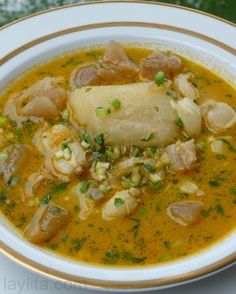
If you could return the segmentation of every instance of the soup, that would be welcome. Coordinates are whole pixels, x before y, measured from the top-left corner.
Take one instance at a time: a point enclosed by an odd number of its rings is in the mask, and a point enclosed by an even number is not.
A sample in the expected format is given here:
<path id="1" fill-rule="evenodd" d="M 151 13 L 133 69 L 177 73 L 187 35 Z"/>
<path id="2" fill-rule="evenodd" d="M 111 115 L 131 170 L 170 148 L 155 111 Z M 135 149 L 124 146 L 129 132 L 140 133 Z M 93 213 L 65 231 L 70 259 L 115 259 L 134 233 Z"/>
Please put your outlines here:
<path id="1" fill-rule="evenodd" d="M 28 241 L 78 261 L 115 266 L 123 265 L 130 266 L 141 264 L 147 265 L 170 261 L 202 250 L 218 241 L 235 228 L 236 220 L 236 185 L 234 180 L 236 175 L 235 108 L 236 89 L 215 74 L 195 63 L 172 53 L 138 47 L 123 47 L 120 43 L 111 41 L 106 48 L 96 47 L 67 54 L 33 67 L 8 87 L 1 97 L 0 136 L 0 171 L 1 175 L 0 190 L 0 207 L 3 214 L 22 234 Z"/>

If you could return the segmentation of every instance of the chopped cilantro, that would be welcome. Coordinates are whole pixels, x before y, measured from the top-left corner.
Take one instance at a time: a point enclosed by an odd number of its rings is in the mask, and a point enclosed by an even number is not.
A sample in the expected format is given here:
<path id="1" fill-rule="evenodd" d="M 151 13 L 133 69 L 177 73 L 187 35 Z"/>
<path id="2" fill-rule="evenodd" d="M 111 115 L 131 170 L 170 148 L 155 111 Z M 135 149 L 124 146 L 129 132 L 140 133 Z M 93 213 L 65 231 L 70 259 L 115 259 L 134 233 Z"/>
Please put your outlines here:
<path id="1" fill-rule="evenodd" d="M 162 185 L 161 180 L 160 182 L 154 183 L 152 186 L 152 187 L 155 191 L 159 191 L 161 189 Z"/>
<path id="2" fill-rule="evenodd" d="M 115 206 L 118 207 L 122 206 L 125 202 L 122 198 L 115 198 L 114 203 Z"/>
<path id="3" fill-rule="evenodd" d="M 86 193 L 88 190 L 90 186 L 90 183 L 88 182 L 83 182 L 80 187 L 80 192 L 82 193 Z"/>
<path id="4" fill-rule="evenodd" d="M 52 187 L 50 191 L 41 199 L 41 204 L 48 204 L 51 200 L 53 195 L 56 194 L 60 193 L 60 192 L 65 190 L 68 187 L 69 183 L 70 182 L 64 182 L 60 183 Z"/>
<path id="5" fill-rule="evenodd" d="M 66 190 L 69 184 L 69 182 L 63 182 L 61 183 L 60 183 L 56 185 L 53 187 L 52 188 L 50 192 L 51 194 L 55 194 L 60 193 L 60 192 L 65 190 L 65 188 Z"/>
<path id="6" fill-rule="evenodd" d="M 212 212 L 212 207 L 209 207 L 207 210 L 203 210 L 202 212 L 202 216 L 205 217 L 209 217 L 210 215 L 211 210 Z"/>
<path id="7" fill-rule="evenodd" d="M 72 246 L 74 247 L 70 248 L 70 251 L 74 252 L 78 252 L 82 247 L 84 244 L 86 240 L 86 238 L 83 238 L 79 239 L 75 239 L 70 242 L 74 245 Z"/>
<path id="8" fill-rule="evenodd" d="M 139 207 L 138 214 L 139 216 L 143 216 L 147 214 L 147 209 L 145 207 L 141 207 L 140 209 Z"/>
<path id="9" fill-rule="evenodd" d="M 220 182 L 216 180 L 212 180 L 208 182 L 211 187 L 216 187 L 220 186 Z"/>
<path id="10" fill-rule="evenodd" d="M 229 189 L 229 193 L 233 195 L 236 195 L 236 188 L 235 187 L 232 187 Z"/>
<path id="11" fill-rule="evenodd" d="M 99 134 L 94 138 L 95 142 L 99 144 L 100 145 L 104 145 L 104 134 L 100 133 L 102 134 Z"/>
<path id="12" fill-rule="evenodd" d="M 153 132 L 149 134 L 146 138 L 142 138 L 141 141 L 145 141 L 145 142 L 149 141 L 155 137 L 155 135 Z"/>
<path id="13" fill-rule="evenodd" d="M 133 264 L 143 263 L 147 257 L 138 257 L 134 256 L 131 252 L 127 251 L 122 252 L 122 256 L 121 254 L 123 260 L 129 263 L 135 263 Z"/>
<path id="14" fill-rule="evenodd" d="M 179 117 L 178 117 L 175 122 L 178 127 L 182 129 L 184 128 L 184 124 L 181 118 Z"/>
<path id="15" fill-rule="evenodd" d="M 45 195 L 41 201 L 41 204 L 46 205 L 50 203 L 48 202 L 50 202 L 52 198 L 51 193 L 50 195 L 49 193 Z"/>
<path id="16" fill-rule="evenodd" d="M 4 203 L 5 202 L 7 198 L 5 193 L 2 191 L 0 191 L 0 204 Z"/>
<path id="17" fill-rule="evenodd" d="M 224 155 L 222 154 L 217 154 L 216 157 L 216 159 L 220 160 L 224 160 L 228 158 Z"/>
<path id="18" fill-rule="evenodd" d="M 164 244 L 165 248 L 169 250 L 171 248 L 171 244 L 170 241 L 164 241 Z"/>
<path id="19" fill-rule="evenodd" d="M 219 204 L 217 204 L 215 208 L 215 209 L 217 213 L 217 214 L 224 215 L 224 208 Z"/>

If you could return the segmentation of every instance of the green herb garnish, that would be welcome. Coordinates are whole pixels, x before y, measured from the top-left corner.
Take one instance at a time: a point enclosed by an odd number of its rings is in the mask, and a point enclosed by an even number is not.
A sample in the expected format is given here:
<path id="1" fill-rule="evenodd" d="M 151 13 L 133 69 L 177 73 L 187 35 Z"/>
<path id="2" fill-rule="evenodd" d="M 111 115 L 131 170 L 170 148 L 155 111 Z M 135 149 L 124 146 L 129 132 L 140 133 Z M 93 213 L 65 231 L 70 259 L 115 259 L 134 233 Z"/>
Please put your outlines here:
<path id="1" fill-rule="evenodd" d="M 164 245 L 167 250 L 169 250 L 171 248 L 171 244 L 170 241 L 164 241 Z"/>
<path id="2" fill-rule="evenodd" d="M 111 103 L 113 108 L 117 110 L 118 109 L 121 107 L 121 101 L 118 99 L 113 99 Z"/>
<path id="3" fill-rule="evenodd" d="M 207 147 L 207 145 L 205 141 L 197 141 L 196 144 L 197 148 L 201 150 L 201 151 L 205 151 Z"/>
<path id="4" fill-rule="evenodd" d="M 99 144 L 100 145 L 104 145 L 104 134 L 100 133 L 102 134 L 99 134 L 94 138 L 95 142 Z"/>
<path id="5" fill-rule="evenodd" d="M 51 202 L 52 197 L 49 193 L 48 194 L 47 193 L 41 201 L 41 204 L 45 205 L 49 204 L 50 200 Z"/>
<path id="6" fill-rule="evenodd" d="M 235 195 L 236 195 L 236 188 L 232 187 L 229 189 L 230 194 Z"/>
<path id="7" fill-rule="evenodd" d="M 207 210 L 203 210 L 202 212 L 202 216 L 205 217 L 209 217 L 210 215 L 211 210 L 212 212 L 212 207 L 209 207 Z"/>
<path id="8" fill-rule="evenodd" d="M 79 239 L 75 239 L 70 242 L 74 245 L 72 246 L 74 247 L 70 248 L 70 251 L 74 252 L 78 252 L 84 244 L 86 240 L 86 238 L 83 238 Z"/>
<path id="9" fill-rule="evenodd" d="M 149 141 L 155 137 L 155 135 L 153 132 L 149 134 L 146 138 L 143 138 L 140 140 L 146 142 Z"/>
<path id="10" fill-rule="evenodd" d="M 224 208 L 219 204 L 217 204 L 215 208 L 215 209 L 217 213 L 217 214 L 224 215 Z"/>
<path id="11" fill-rule="evenodd" d="M 149 163 L 143 163 L 143 165 L 145 168 L 146 169 L 151 172 L 154 172 L 155 170 L 155 166 L 153 164 Z"/>
<path id="12" fill-rule="evenodd" d="M 184 124 L 181 118 L 179 117 L 178 117 L 175 122 L 178 127 L 182 129 L 184 128 Z"/>
<path id="13" fill-rule="evenodd" d="M 80 187 L 80 192 L 82 193 L 86 193 L 88 190 L 90 186 L 90 183 L 88 182 L 83 182 Z"/>
<path id="14" fill-rule="evenodd" d="M 110 110 L 103 107 L 97 107 L 95 110 L 95 112 L 97 116 L 97 117 L 101 118 L 105 118 L 109 115 L 110 111 Z"/>
<path id="15" fill-rule="evenodd" d="M 154 80 L 156 84 L 158 87 L 163 85 L 166 79 L 166 74 L 162 71 L 160 71 L 156 73 L 155 78 Z"/>
<path id="16" fill-rule="evenodd" d="M 212 180 L 208 182 L 211 187 L 216 187 L 220 186 L 220 182 L 216 180 Z"/>
<path id="17" fill-rule="evenodd" d="M 122 198 L 115 198 L 114 203 L 115 206 L 118 207 L 122 206 L 125 202 Z"/>

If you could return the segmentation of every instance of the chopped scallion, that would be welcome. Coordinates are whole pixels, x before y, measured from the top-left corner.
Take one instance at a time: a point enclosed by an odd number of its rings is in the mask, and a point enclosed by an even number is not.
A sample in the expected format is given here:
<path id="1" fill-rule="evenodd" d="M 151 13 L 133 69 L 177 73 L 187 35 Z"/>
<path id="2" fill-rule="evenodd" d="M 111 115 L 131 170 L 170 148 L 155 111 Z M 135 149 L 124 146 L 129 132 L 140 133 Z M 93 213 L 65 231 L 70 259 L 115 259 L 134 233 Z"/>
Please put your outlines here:
<path id="1" fill-rule="evenodd" d="M 150 133 L 146 138 L 143 138 L 140 140 L 146 142 L 149 141 L 155 137 L 155 136 L 154 132 Z"/>
<path id="2" fill-rule="evenodd" d="M 158 87 L 163 85 L 166 79 L 166 75 L 163 71 L 159 71 L 155 76 L 155 80 L 154 78 L 156 84 Z"/>
<path id="3" fill-rule="evenodd" d="M 117 110 L 118 109 L 121 107 L 121 101 L 118 99 L 113 99 L 111 103 L 113 108 Z"/>
<path id="4" fill-rule="evenodd" d="M 95 111 L 95 112 L 97 116 L 97 117 L 101 118 L 105 118 L 109 115 L 110 111 L 110 110 L 103 107 L 97 107 Z"/>
<path id="5" fill-rule="evenodd" d="M 184 128 L 184 124 L 181 118 L 179 117 L 178 117 L 175 122 L 178 127 L 182 129 Z"/>
<path id="6" fill-rule="evenodd" d="M 115 206 L 118 207 L 119 207 L 125 203 L 125 201 L 121 198 L 115 198 L 114 203 Z"/>

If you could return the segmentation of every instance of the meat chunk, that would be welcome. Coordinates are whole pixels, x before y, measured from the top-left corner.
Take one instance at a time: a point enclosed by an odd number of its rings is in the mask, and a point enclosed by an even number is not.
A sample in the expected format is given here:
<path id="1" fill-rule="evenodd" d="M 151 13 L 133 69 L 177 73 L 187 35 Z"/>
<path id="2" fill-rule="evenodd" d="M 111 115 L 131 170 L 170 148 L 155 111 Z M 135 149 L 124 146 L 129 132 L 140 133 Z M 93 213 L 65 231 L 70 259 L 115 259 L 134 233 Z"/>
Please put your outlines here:
<path id="1" fill-rule="evenodd" d="M 107 47 L 105 51 L 104 55 L 100 61 L 100 67 L 97 74 L 102 81 L 109 82 L 128 80 L 127 79 L 133 80 L 137 78 L 139 73 L 138 67 L 128 58 L 124 49 L 120 43 L 113 41 L 111 41 Z"/>
<path id="2" fill-rule="evenodd" d="M 30 148 L 28 145 L 22 144 L 16 144 L 6 147 L 2 152 L 3 155 L 0 159 L 0 174 L 2 174 L 4 178 L 4 181 L 7 182 L 10 178 L 20 172 L 21 169 L 24 165 L 26 160 L 29 155 Z"/>
<path id="3" fill-rule="evenodd" d="M 203 203 L 200 201 L 181 201 L 183 202 L 171 203 L 167 209 L 167 214 L 172 220 L 181 225 L 184 226 L 192 225 L 196 223 L 199 219 L 201 215 L 203 208 Z"/>
<path id="4" fill-rule="evenodd" d="M 63 78 L 47 77 L 43 79 L 38 81 L 34 84 L 25 90 L 24 90 L 17 95 L 11 97 L 7 102 L 4 111 L 4 115 L 7 115 L 17 122 L 19 124 L 24 121 L 28 119 L 29 117 L 33 120 L 42 119 L 47 119 L 54 118 L 58 115 L 60 110 L 64 108 L 66 104 L 66 92 L 60 85 Z"/>
<path id="5" fill-rule="evenodd" d="M 79 208 L 79 219 L 81 220 L 85 220 L 93 211 L 95 206 L 95 202 L 90 196 L 90 191 L 83 193 L 81 191 L 82 184 L 80 184 L 73 187 L 73 192 L 75 196 L 78 200 Z"/>
<path id="6" fill-rule="evenodd" d="M 79 143 L 72 129 L 62 124 L 57 124 L 53 126 L 46 126 L 37 132 L 34 137 L 34 142 L 39 151 L 45 156 L 45 166 L 46 170 L 52 172 L 55 176 L 64 181 L 68 181 L 70 176 L 74 174 L 79 174 L 82 170 L 83 165 L 85 164 L 86 156 L 85 152 Z"/>
<path id="7" fill-rule="evenodd" d="M 102 215 L 103 219 L 107 220 L 111 220 L 117 217 L 121 217 L 126 216 L 130 214 L 134 211 L 137 206 L 138 202 L 136 198 L 130 194 L 128 190 L 124 190 L 122 191 L 116 192 L 114 196 L 108 201 L 106 203 L 103 207 L 102 211 Z"/>
<path id="8" fill-rule="evenodd" d="M 47 173 L 43 172 L 34 172 L 36 173 L 32 173 L 28 178 L 25 184 L 25 186 L 24 190 L 27 197 L 33 197 L 35 192 L 40 185 L 43 184 L 44 184 L 53 180 L 53 176 Z"/>
<path id="9" fill-rule="evenodd" d="M 89 85 L 94 85 L 98 84 L 99 80 L 97 73 L 98 72 L 98 68 L 96 64 L 87 64 L 89 65 L 85 65 L 77 67 L 72 73 L 70 79 L 70 84 L 72 89 L 74 89 Z"/>
<path id="10" fill-rule="evenodd" d="M 20 99 L 23 104 L 30 98 L 41 97 L 48 97 L 56 107 L 60 110 L 64 108 L 66 103 L 66 92 L 60 85 L 64 78 L 60 77 L 47 77 L 43 79 L 38 81 L 30 87 L 24 91 L 23 92 Z"/>
<path id="11" fill-rule="evenodd" d="M 192 81 L 194 77 L 194 76 L 192 73 L 188 72 L 186 73 L 181 73 L 175 78 L 174 83 L 174 87 L 179 94 L 183 97 L 186 97 L 192 100 L 197 100 L 199 97 L 199 93 L 197 88 L 193 85 Z"/>
<path id="12" fill-rule="evenodd" d="M 228 104 L 221 102 L 217 102 L 213 100 L 209 100 L 204 103 L 201 106 L 206 124 L 209 130 L 215 133 L 221 132 L 234 126 L 236 122 L 236 114 L 233 108 L 228 105 Z"/>
<path id="13" fill-rule="evenodd" d="M 197 159 L 196 154 L 196 150 L 194 142 L 194 139 L 193 139 L 183 143 L 180 141 L 178 141 L 174 144 L 170 145 L 166 148 L 166 152 L 170 160 L 170 168 L 173 170 L 179 171 L 184 170 L 188 170 L 192 168 Z"/>
<path id="14" fill-rule="evenodd" d="M 38 244 L 49 240 L 57 234 L 67 223 L 69 219 L 69 214 L 66 210 L 59 206 L 53 203 L 50 203 L 46 205 L 41 205 L 36 212 L 31 221 L 26 228 L 24 232 L 24 237 L 27 238 L 30 242 Z"/>
<path id="15" fill-rule="evenodd" d="M 202 196 L 206 194 L 200 189 L 199 188 L 196 184 L 190 181 L 182 181 L 184 182 L 180 183 L 179 188 L 181 192 L 188 194 L 192 194 L 198 196 Z"/>
<path id="16" fill-rule="evenodd" d="M 176 102 L 175 107 L 177 111 L 178 115 L 181 119 L 183 123 L 183 128 L 189 137 L 196 137 L 200 134 L 201 130 L 201 125 L 202 121 L 201 110 L 199 106 L 191 99 L 186 97 Z"/>
<path id="17" fill-rule="evenodd" d="M 171 79 L 179 73 L 182 69 L 182 62 L 180 58 L 175 55 L 168 55 L 160 51 L 155 51 L 149 55 L 145 58 L 141 60 L 141 65 L 140 78 L 143 80 L 154 80 L 155 74 L 159 71 L 163 71 L 167 76 L 167 77 Z"/>
<path id="18" fill-rule="evenodd" d="M 58 115 L 58 111 L 55 105 L 48 97 L 44 96 L 40 97 L 36 97 L 30 102 L 25 105 L 20 111 L 23 116 L 31 116 L 42 117 L 46 119 L 49 119 L 57 116 Z"/>

